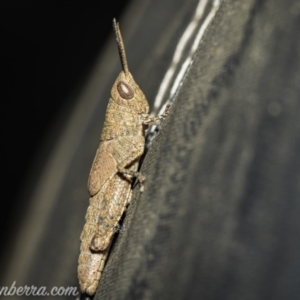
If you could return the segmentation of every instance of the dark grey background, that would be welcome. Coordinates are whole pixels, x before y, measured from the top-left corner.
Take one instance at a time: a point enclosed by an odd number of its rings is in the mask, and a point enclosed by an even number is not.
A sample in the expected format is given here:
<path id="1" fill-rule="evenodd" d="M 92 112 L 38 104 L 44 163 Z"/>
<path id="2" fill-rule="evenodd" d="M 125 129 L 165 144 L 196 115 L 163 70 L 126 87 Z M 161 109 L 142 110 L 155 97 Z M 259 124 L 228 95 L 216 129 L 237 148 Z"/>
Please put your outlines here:
<path id="1" fill-rule="evenodd" d="M 142 171 L 147 177 L 144 194 L 140 194 L 137 187 L 123 223 L 125 230 L 117 236 L 109 258 L 95 299 L 298 299 L 300 294 L 299 227 L 299 171 L 300 53 L 300 6 L 297 0 L 223 1 L 197 52 L 195 59 L 177 96 L 169 116 L 145 158 Z M 66 130 L 61 130 L 55 150 L 31 199 L 32 205 L 20 228 L 18 239 L 12 245 L 25 251 L 18 254 L 14 247 L 7 255 L 8 274 L 3 283 L 16 278 L 18 284 L 53 285 L 67 286 L 76 284 L 76 262 L 78 255 L 79 237 L 87 204 L 85 184 L 100 132 L 110 87 L 120 68 L 116 56 L 115 46 L 111 39 L 86 88 L 79 96 Z M 123 31 L 131 71 L 149 99 L 153 98 L 173 54 L 176 45 L 198 1 L 166 1 L 132 2 L 123 19 Z M 174 16 L 183 22 L 174 32 Z M 102 86 L 95 85 L 101 80 Z"/>

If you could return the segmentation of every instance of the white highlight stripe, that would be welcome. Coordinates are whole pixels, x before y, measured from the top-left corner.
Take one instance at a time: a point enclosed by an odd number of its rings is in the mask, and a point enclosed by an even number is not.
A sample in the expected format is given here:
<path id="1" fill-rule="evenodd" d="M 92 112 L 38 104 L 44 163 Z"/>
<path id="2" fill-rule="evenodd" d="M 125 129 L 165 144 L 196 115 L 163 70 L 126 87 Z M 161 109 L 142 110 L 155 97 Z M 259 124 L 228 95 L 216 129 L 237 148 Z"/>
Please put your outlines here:
<path id="1" fill-rule="evenodd" d="M 158 92 L 154 102 L 154 112 L 161 106 L 162 100 L 169 86 L 177 65 L 187 44 L 187 43 L 193 34 L 197 27 L 197 25 L 203 14 L 208 0 L 200 0 L 197 7 L 195 14 L 193 18 L 187 27 L 180 40 L 176 48 L 172 61 L 171 65 L 168 70 L 161 84 Z"/>
<path id="2" fill-rule="evenodd" d="M 167 103 L 171 101 L 173 97 L 178 90 L 182 83 L 185 75 L 192 62 L 195 53 L 198 48 L 204 34 L 207 28 L 213 19 L 220 4 L 221 0 L 214 0 L 211 10 L 202 24 L 197 34 L 190 50 L 189 55 L 186 59 L 182 65 L 180 70 L 177 75 L 172 86 L 169 97 L 166 103 L 162 107 L 162 101 L 165 95 L 168 90 L 175 72 L 177 66 L 183 54 L 185 48 L 197 28 L 197 26 L 202 17 L 207 4 L 207 0 L 200 0 L 197 7 L 195 14 L 183 34 L 176 48 L 171 64 L 164 77 L 160 86 L 156 97 L 154 103 L 154 109 L 151 115 L 156 114 L 158 109 L 160 108 L 159 113 L 162 113 Z M 150 131 L 152 132 L 156 129 L 154 128 Z"/>
<path id="3" fill-rule="evenodd" d="M 170 98 L 171 100 L 180 86 L 183 80 L 184 75 L 187 73 L 187 70 L 190 66 L 193 60 L 193 57 L 200 43 L 205 32 L 205 31 L 211 22 L 215 15 L 218 7 L 215 3 L 217 2 L 219 5 L 219 1 L 216 1 L 215 1 L 213 8 L 208 15 L 204 21 L 199 31 L 191 48 L 189 56 L 187 58 L 183 64 L 177 76 L 171 89 L 169 100 Z"/>

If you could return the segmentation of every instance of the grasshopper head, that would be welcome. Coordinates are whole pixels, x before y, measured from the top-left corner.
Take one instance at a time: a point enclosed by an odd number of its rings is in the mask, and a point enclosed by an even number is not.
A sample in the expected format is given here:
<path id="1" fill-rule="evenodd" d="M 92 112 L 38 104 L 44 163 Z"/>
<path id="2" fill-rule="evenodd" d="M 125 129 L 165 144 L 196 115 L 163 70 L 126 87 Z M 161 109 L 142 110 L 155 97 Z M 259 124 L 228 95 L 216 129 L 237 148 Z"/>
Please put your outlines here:
<path id="1" fill-rule="evenodd" d="M 113 99 L 120 105 L 128 108 L 136 113 L 142 114 L 143 113 L 148 113 L 149 107 L 147 100 L 144 94 L 134 80 L 130 72 L 126 74 L 122 71 L 117 78 L 112 88 L 111 93 Z"/>
<path id="2" fill-rule="evenodd" d="M 134 80 L 133 77 L 129 71 L 126 56 L 125 50 L 119 26 L 119 25 L 114 18 L 113 25 L 115 30 L 121 62 L 123 70 L 119 75 L 116 80 L 112 88 L 111 93 L 113 99 L 120 105 L 126 107 L 135 112 L 140 114 L 144 113 L 148 113 L 149 109 L 148 102 L 144 94 Z"/>

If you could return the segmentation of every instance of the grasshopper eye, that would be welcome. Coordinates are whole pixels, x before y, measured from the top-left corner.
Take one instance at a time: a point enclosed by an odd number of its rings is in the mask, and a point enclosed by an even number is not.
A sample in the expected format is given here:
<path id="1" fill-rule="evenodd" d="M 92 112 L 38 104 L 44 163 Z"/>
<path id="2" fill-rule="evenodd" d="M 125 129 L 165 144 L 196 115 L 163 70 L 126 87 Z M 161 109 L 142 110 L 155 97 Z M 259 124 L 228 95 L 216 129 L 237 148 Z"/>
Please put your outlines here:
<path id="1" fill-rule="evenodd" d="M 117 89 L 120 96 L 124 99 L 128 100 L 134 97 L 134 93 L 132 89 L 131 89 L 129 85 L 128 85 L 122 81 L 120 81 L 117 85 Z"/>

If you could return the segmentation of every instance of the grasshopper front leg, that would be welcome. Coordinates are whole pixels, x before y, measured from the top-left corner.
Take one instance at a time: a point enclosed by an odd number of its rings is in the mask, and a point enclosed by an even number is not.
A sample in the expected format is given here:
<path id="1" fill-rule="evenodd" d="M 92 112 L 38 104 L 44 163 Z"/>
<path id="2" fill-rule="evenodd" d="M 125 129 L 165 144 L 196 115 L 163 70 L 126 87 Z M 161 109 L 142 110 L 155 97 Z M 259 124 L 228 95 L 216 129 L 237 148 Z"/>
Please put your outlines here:
<path id="1" fill-rule="evenodd" d="M 155 117 L 149 117 L 149 115 L 145 115 L 144 117 L 146 118 L 143 120 L 143 123 L 145 126 L 160 125 L 162 120 L 163 120 L 168 116 L 171 105 L 171 103 L 169 103 L 166 107 L 164 113 Z"/>

